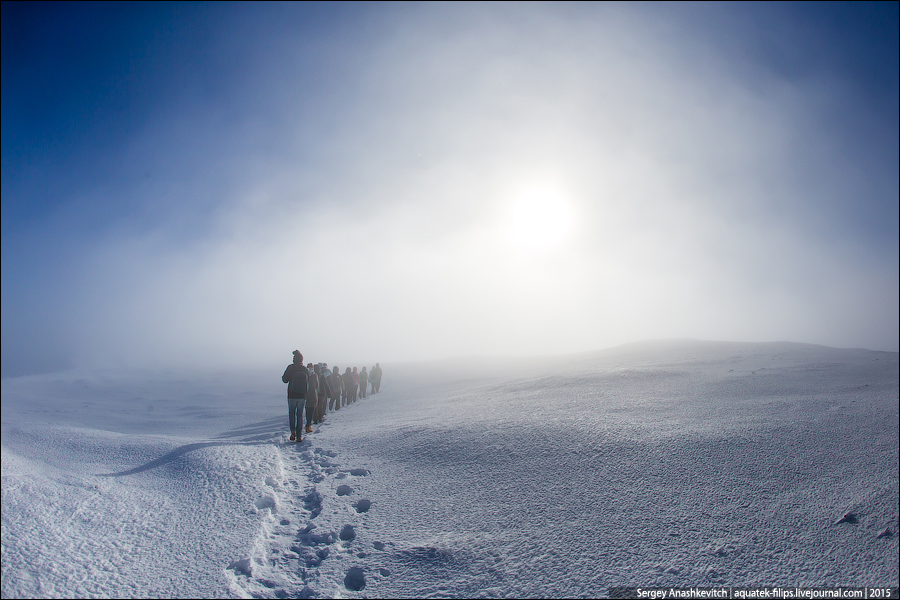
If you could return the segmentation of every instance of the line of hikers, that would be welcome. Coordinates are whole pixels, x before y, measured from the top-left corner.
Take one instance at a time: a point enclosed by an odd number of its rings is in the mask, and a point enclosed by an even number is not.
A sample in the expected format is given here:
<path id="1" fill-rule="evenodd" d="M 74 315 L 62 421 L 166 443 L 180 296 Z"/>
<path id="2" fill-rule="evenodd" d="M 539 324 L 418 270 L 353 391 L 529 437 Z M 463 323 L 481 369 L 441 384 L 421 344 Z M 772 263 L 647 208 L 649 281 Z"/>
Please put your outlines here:
<path id="1" fill-rule="evenodd" d="M 379 393 L 382 376 L 382 370 L 378 362 L 368 374 L 365 367 L 358 373 L 356 367 L 347 367 L 343 375 L 336 365 L 331 371 L 325 363 L 303 365 L 303 355 L 297 350 L 293 350 L 293 361 L 285 370 L 282 381 L 288 385 L 287 391 L 289 418 L 290 440 L 300 442 L 304 408 L 306 413 L 305 433 L 311 433 L 313 424 L 320 424 L 328 410 L 338 410 L 342 407 L 356 401 L 358 397 L 365 398 L 367 387 L 371 385 L 371 393 Z"/>

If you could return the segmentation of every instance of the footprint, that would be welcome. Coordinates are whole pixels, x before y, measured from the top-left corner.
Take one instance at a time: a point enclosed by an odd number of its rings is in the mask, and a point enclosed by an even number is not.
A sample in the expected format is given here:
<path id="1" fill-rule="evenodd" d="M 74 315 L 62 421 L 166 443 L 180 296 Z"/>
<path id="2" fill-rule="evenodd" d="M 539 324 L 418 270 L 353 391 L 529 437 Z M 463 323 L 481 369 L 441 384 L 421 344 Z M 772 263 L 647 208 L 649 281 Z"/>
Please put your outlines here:
<path id="1" fill-rule="evenodd" d="M 340 532 L 339 537 L 342 541 L 352 541 L 356 536 L 355 530 L 352 525 L 347 524 L 343 527 Z"/>
<path id="2" fill-rule="evenodd" d="M 370 508 L 372 504 L 370 500 L 366 499 L 362 499 L 353 504 L 353 506 L 357 513 L 362 513 L 367 512 Z"/>
<path id="3" fill-rule="evenodd" d="M 238 573 L 241 573 L 249 577 L 253 576 L 252 575 L 252 561 L 249 557 L 245 557 L 245 558 L 235 561 L 228 566 L 228 570 L 233 570 Z"/>
<path id="4" fill-rule="evenodd" d="M 316 525 L 310 522 L 305 528 L 300 531 L 298 536 L 302 543 L 307 546 L 326 545 L 333 544 L 336 540 L 333 532 L 327 531 L 319 533 L 315 532 Z"/>
<path id="5" fill-rule="evenodd" d="M 351 567 L 347 572 L 344 580 L 344 584 L 346 588 L 352 591 L 361 591 L 366 585 L 364 573 L 362 569 L 358 567 Z"/>
<path id="6" fill-rule="evenodd" d="M 338 496 L 343 496 L 351 494 L 353 490 L 350 486 L 346 485 L 341 485 L 337 487 L 337 492 L 336 492 Z"/>
<path id="7" fill-rule="evenodd" d="M 368 470 L 360 468 L 349 469 L 349 473 L 354 476 L 366 476 L 370 473 Z"/>
<path id="8" fill-rule="evenodd" d="M 377 541 L 373 543 L 373 547 L 377 550 L 382 551 L 380 550 L 384 550 L 385 546 L 385 544 L 381 542 Z"/>
<path id="9" fill-rule="evenodd" d="M 379 572 L 381 576 L 386 577 L 390 576 L 392 574 L 391 573 L 388 569 L 384 568 L 379 568 Z"/>
<path id="10" fill-rule="evenodd" d="M 303 499 L 304 507 L 311 512 L 310 518 L 313 519 L 317 517 L 322 511 L 322 496 L 317 490 L 313 489 Z"/>
<path id="11" fill-rule="evenodd" d="M 313 553 L 308 553 L 303 556 L 304 565 L 308 568 L 314 568 L 320 565 L 330 554 L 328 547 L 318 549 Z"/>
<path id="12" fill-rule="evenodd" d="M 276 503 L 274 497 L 270 496 L 265 496 L 253 502 L 255 507 L 260 510 L 267 508 L 271 509 L 275 507 Z"/>

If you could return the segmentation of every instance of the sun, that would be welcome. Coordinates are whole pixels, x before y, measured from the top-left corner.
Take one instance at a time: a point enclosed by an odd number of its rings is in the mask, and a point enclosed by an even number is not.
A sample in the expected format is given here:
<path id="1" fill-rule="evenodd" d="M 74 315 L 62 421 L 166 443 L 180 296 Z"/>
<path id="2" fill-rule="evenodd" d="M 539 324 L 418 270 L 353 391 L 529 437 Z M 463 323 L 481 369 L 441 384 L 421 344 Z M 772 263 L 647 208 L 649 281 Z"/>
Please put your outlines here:
<path id="1" fill-rule="evenodd" d="M 557 190 L 546 188 L 534 188 L 516 195 L 509 205 L 505 225 L 505 236 L 508 243 L 520 251 L 529 252 L 548 250 L 561 245 L 569 238 L 573 224 L 573 218 L 571 206 Z"/>

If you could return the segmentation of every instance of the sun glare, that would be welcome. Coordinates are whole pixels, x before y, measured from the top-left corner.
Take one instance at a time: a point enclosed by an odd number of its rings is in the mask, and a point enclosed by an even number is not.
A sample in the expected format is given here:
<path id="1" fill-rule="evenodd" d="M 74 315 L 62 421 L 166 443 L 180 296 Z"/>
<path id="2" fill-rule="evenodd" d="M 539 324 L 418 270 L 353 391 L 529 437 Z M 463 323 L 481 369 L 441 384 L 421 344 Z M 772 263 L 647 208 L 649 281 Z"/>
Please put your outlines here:
<path id="1" fill-rule="evenodd" d="M 569 236 L 572 226 L 572 214 L 571 207 L 557 191 L 546 189 L 534 189 L 519 195 L 511 202 L 506 222 L 505 232 L 507 241 L 517 249 L 527 252 L 545 250 L 561 245 Z"/>

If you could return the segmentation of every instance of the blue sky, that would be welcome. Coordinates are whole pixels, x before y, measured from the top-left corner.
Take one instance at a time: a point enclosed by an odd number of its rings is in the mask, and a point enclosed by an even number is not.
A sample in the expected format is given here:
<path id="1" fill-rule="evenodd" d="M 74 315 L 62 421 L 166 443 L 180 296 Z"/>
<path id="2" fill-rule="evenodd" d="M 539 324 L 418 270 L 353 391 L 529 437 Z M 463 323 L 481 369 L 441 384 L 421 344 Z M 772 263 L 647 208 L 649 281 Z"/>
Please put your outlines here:
<path id="1" fill-rule="evenodd" d="M 784 340 L 898 351 L 898 16 L 896 3 L 696 4 L 64 4 L 2 3 L 2 371 L 7 376 L 78 366 L 244 364 L 284 363 L 296 347 L 313 360 L 370 362 L 453 356 L 543 354 L 586 351 L 640 339 L 674 337 L 759 341 Z"/>

